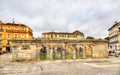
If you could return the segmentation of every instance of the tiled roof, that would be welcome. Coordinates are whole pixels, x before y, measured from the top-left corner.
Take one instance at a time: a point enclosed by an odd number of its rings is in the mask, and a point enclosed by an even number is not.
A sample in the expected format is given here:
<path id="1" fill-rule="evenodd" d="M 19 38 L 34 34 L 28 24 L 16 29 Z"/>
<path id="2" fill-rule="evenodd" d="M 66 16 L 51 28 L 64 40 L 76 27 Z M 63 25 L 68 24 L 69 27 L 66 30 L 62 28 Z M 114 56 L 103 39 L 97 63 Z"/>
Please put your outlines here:
<path id="1" fill-rule="evenodd" d="M 79 34 L 84 35 L 83 33 L 77 30 L 72 33 L 64 32 L 51 32 L 41 33 L 44 34 L 75 34 L 75 33 Z"/>
<path id="2" fill-rule="evenodd" d="M 120 25 L 120 22 L 115 22 L 115 24 L 111 27 L 108 29 L 108 31 L 112 29 L 114 27 L 118 25 Z"/>

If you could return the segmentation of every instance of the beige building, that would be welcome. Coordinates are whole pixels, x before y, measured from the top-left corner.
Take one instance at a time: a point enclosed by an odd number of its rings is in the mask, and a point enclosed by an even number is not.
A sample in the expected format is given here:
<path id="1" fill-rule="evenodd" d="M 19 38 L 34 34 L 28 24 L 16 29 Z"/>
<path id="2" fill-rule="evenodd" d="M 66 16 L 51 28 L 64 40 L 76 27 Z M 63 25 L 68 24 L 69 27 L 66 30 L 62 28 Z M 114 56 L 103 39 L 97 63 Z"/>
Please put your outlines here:
<path id="1" fill-rule="evenodd" d="M 52 32 L 42 33 L 42 38 L 53 39 L 84 39 L 84 34 L 78 30 L 74 31 L 73 33 L 63 32 Z"/>
<path id="2" fill-rule="evenodd" d="M 119 50 L 120 45 L 119 47 L 120 43 L 120 22 L 115 22 L 115 24 L 111 27 L 108 29 L 109 33 L 109 44 L 110 48 L 114 49 Z"/>

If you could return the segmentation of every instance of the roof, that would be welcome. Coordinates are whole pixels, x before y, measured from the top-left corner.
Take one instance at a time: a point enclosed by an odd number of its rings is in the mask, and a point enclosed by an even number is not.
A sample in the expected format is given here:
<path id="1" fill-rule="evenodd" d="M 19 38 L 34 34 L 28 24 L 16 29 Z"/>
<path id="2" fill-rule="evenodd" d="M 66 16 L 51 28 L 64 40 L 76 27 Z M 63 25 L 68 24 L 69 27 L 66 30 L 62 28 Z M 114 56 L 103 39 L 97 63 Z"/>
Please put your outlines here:
<path id="1" fill-rule="evenodd" d="M 21 23 L 18 24 L 14 22 L 12 23 L 2 23 L 2 21 L 0 21 L 1 25 L 14 26 L 21 26 L 28 27 L 31 31 L 32 29 L 31 28 L 24 24 L 19 24 Z"/>
<path id="2" fill-rule="evenodd" d="M 8 25 L 19 26 L 19 25 L 21 26 L 25 26 L 28 27 L 26 25 L 22 24 L 10 23 L 2 23 L 2 25 Z"/>
<path id="3" fill-rule="evenodd" d="M 108 29 L 108 31 L 112 29 L 114 27 L 118 25 L 120 25 L 120 22 L 115 22 L 115 24 L 111 27 Z"/>
<path id="4" fill-rule="evenodd" d="M 74 34 L 78 34 L 85 35 L 83 33 L 78 30 L 74 31 L 73 33 L 63 32 L 51 32 L 41 33 L 44 34 L 72 34 L 70 35 Z"/>

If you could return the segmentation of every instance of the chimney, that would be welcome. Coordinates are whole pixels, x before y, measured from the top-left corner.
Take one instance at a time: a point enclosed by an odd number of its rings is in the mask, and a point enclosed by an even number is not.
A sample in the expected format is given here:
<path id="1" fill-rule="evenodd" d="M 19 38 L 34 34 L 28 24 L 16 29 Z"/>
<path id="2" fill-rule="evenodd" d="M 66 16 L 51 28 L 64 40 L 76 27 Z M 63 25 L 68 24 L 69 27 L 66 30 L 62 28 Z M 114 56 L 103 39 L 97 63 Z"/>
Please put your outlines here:
<path id="1" fill-rule="evenodd" d="M 119 22 L 116 21 L 113 23 L 117 24 Z"/>

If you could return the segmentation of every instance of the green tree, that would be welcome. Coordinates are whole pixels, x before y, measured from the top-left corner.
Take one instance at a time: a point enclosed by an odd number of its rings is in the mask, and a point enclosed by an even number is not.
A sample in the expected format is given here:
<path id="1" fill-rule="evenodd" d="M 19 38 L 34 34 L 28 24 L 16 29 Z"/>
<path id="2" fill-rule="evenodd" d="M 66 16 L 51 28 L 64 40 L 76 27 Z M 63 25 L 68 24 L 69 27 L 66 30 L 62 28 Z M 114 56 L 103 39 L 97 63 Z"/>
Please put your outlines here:
<path id="1" fill-rule="evenodd" d="M 92 36 L 87 36 L 86 40 L 87 39 L 94 39 L 94 37 Z"/>
<path id="2" fill-rule="evenodd" d="M 105 39 L 105 40 L 109 41 L 109 37 L 107 37 L 103 39 Z"/>

